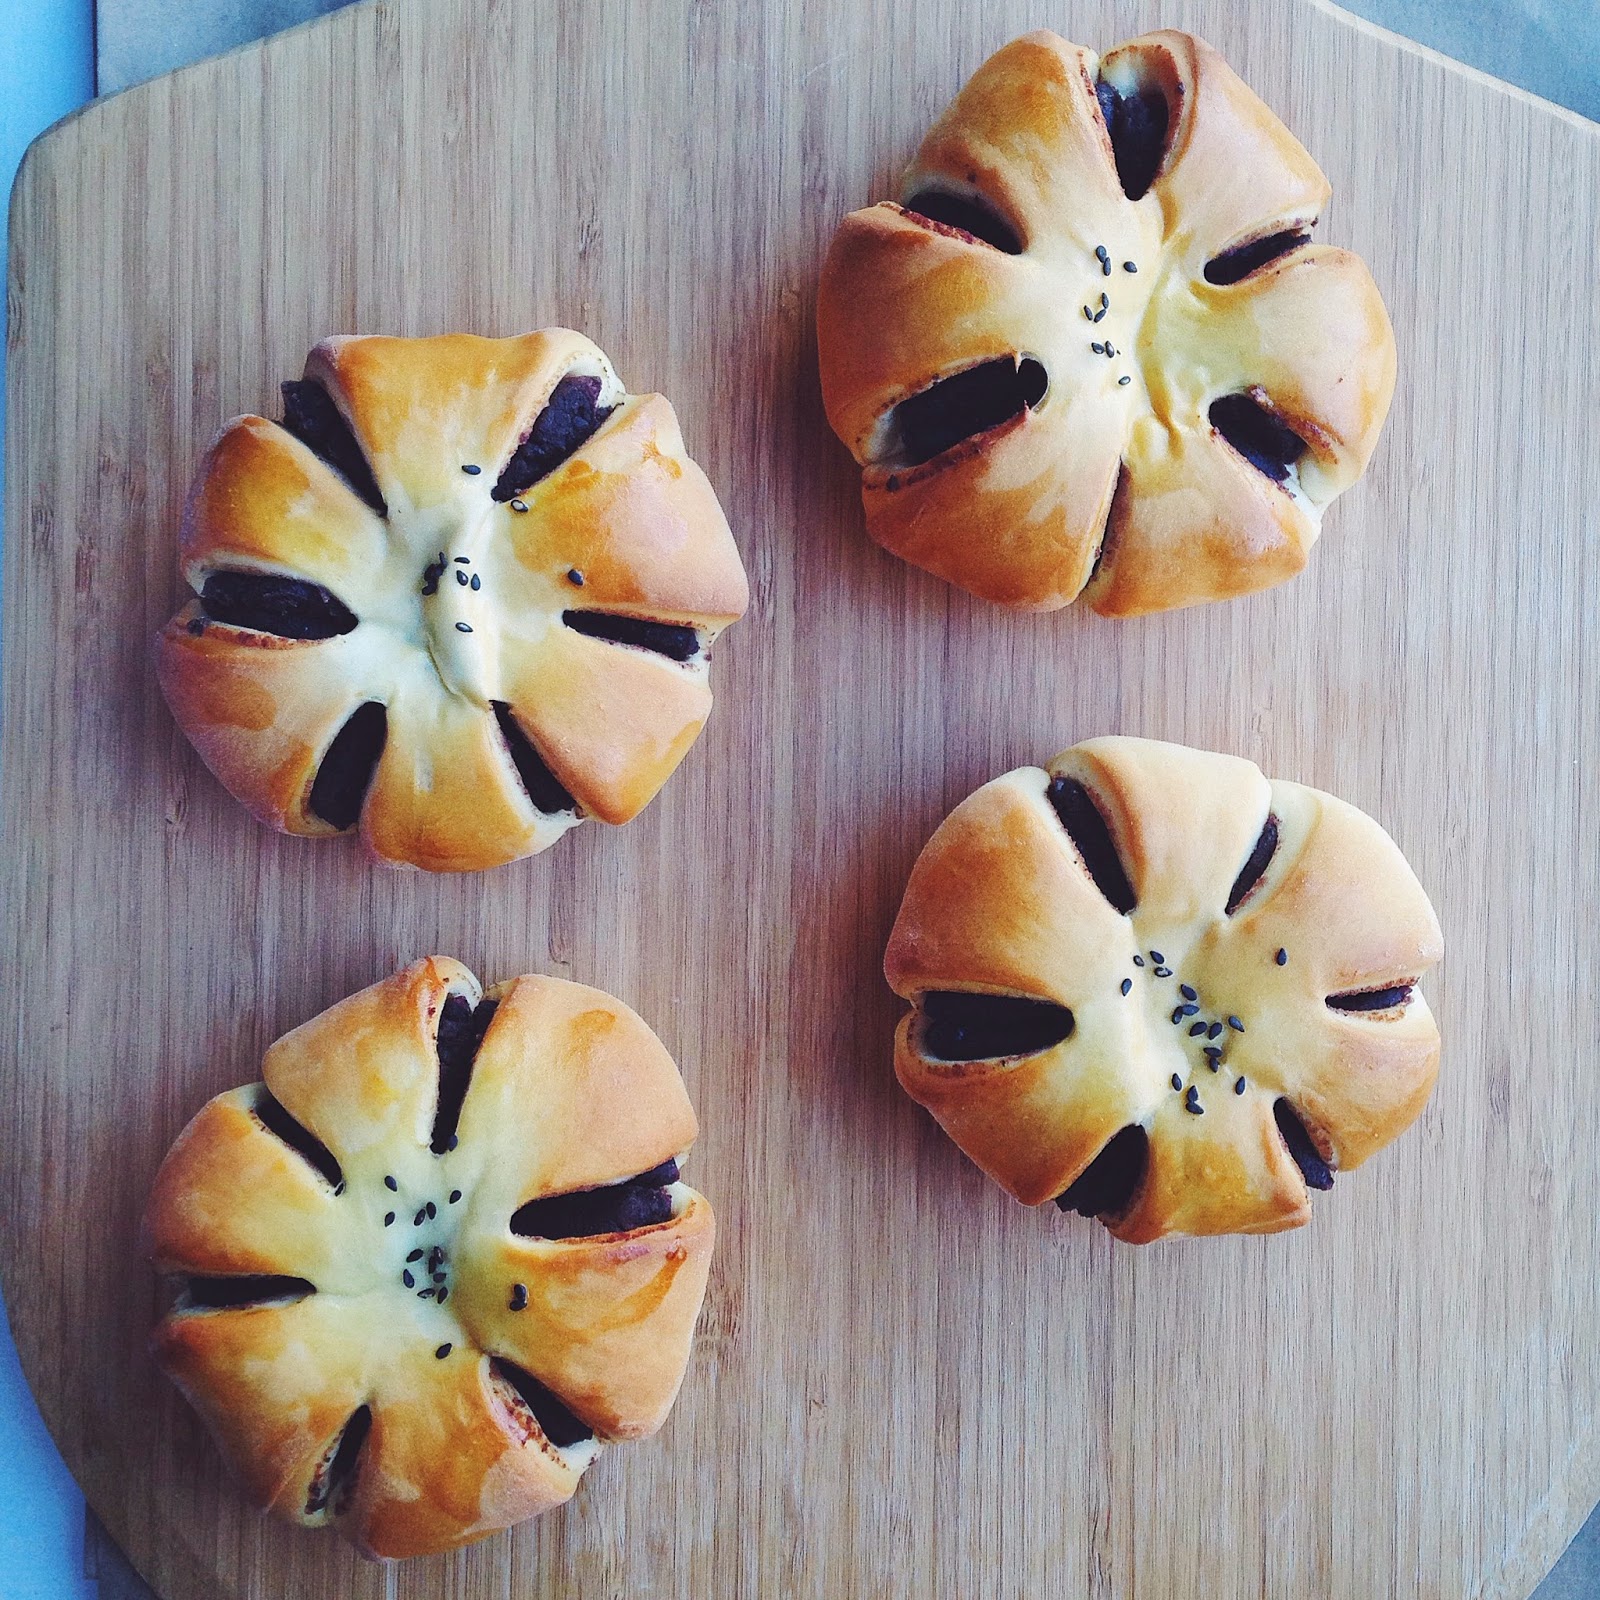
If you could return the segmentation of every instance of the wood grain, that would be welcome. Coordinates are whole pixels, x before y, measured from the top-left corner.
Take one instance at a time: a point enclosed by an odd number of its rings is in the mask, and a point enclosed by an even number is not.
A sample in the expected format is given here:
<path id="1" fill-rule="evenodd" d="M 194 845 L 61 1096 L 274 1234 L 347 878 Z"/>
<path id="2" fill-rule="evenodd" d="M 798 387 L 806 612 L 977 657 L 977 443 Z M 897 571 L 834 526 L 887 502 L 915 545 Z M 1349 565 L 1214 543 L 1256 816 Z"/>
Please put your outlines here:
<path id="1" fill-rule="evenodd" d="M 1600 561 L 1596 561 L 1600 136 L 1589 126 L 1306 3 L 813 0 L 808 5 L 416 0 L 364 6 L 100 104 L 48 135 L 26 161 L 12 212 L 4 638 L 3 1257 L 7 1307 L 43 1413 L 99 1514 L 167 1597 L 1020 1595 L 1521 1600 L 1600 1493 L 1596 959 L 1587 942 L 1600 878 Z M 535 968 L 603 985 L 640 1010 L 681 1061 L 705 1130 L 687 1174 L 719 1207 L 719 1253 L 689 1381 L 661 1436 L 605 1455 L 568 1509 L 457 1556 L 375 1570 L 329 1538 L 269 1526 L 240 1503 L 197 1424 L 143 1354 L 157 1290 L 135 1251 L 136 1217 L 161 1152 L 207 1095 L 253 1077 L 265 1044 L 336 998 L 430 951 L 459 955 L 490 981 Z M 1005 614 L 892 561 L 863 537 L 854 470 L 820 417 L 810 317 L 818 262 L 840 214 L 884 193 L 930 120 L 993 47 L 1040 23 L 1102 48 L 1153 25 L 1184 25 L 1212 39 L 1311 147 L 1335 185 L 1319 236 L 1363 252 L 1388 298 L 1400 344 L 1400 395 L 1369 477 L 1338 505 L 1306 575 L 1258 598 L 1131 622 Z M 591 334 L 634 389 L 667 392 L 725 505 L 753 577 L 754 610 L 719 649 L 709 730 L 654 806 L 624 831 L 588 825 L 545 856 L 472 880 L 384 873 L 347 847 L 271 837 L 220 791 L 171 724 L 151 673 L 150 637 L 178 603 L 174 527 L 196 455 L 223 417 L 266 406 L 324 332 L 517 331 L 557 321 Z M 1227 749 L 1351 799 L 1388 825 L 1437 902 L 1449 954 L 1427 987 L 1445 1034 L 1444 1076 L 1420 1126 L 1326 1198 L 1300 1234 L 1130 1250 L 1080 1220 L 1015 1207 L 894 1088 L 881 948 L 911 860 L 942 815 L 983 779 L 1106 730 Z"/>

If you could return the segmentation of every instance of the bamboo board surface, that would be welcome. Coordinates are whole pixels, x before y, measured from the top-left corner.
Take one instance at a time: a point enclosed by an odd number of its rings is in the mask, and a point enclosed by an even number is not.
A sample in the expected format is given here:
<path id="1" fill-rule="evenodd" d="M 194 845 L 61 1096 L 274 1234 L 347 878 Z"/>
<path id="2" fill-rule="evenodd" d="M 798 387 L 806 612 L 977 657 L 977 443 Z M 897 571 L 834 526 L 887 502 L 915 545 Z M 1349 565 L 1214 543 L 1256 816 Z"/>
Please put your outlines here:
<path id="1" fill-rule="evenodd" d="M 1600 391 L 1600 132 L 1311 3 L 815 0 L 805 5 L 413 0 L 362 6 L 95 106 L 47 136 L 26 161 L 12 211 L 5 583 L 0 1117 L 5 1301 L 41 1409 L 97 1512 L 165 1597 L 1028 1596 L 1523 1600 L 1600 1492 L 1600 1114 L 1596 963 L 1584 931 L 1600 885 L 1600 466 L 1592 426 Z M 931 120 L 993 47 L 1039 24 L 1101 49 L 1155 25 L 1188 27 L 1215 42 L 1317 156 L 1335 190 L 1317 237 L 1364 253 L 1388 300 L 1400 346 L 1398 399 L 1369 476 L 1334 508 L 1307 573 L 1264 596 L 1135 622 L 1002 613 L 897 563 L 864 538 L 854 468 L 821 419 L 811 323 L 817 267 L 838 217 L 884 194 Z M 143 1354 L 158 1292 L 134 1245 L 142 1198 L 168 1142 L 209 1094 L 254 1078 L 266 1043 L 341 996 L 428 952 L 458 955 L 488 981 L 540 969 L 611 989 L 654 1025 L 683 1067 L 703 1128 L 686 1175 L 719 1209 L 719 1250 L 688 1381 L 659 1437 L 605 1453 L 568 1508 L 457 1555 L 376 1569 L 337 1542 L 259 1520 L 224 1480 L 204 1432 Z M 753 611 L 719 646 L 708 731 L 652 808 L 623 831 L 587 824 L 544 856 L 474 879 L 382 872 L 350 846 L 270 836 L 224 794 L 176 731 L 155 687 L 149 640 L 179 602 L 174 536 L 189 472 L 222 418 L 266 406 L 325 332 L 519 331 L 558 322 L 595 337 L 634 391 L 665 391 L 722 499 L 752 575 Z M 978 1174 L 894 1085 L 881 951 L 911 861 L 942 815 L 984 779 L 1108 730 L 1226 749 L 1355 801 L 1390 828 L 1437 904 L 1448 954 L 1426 987 L 1446 1039 L 1441 1084 L 1420 1124 L 1282 1236 L 1126 1249 L 1086 1221 L 1018 1208 Z"/>

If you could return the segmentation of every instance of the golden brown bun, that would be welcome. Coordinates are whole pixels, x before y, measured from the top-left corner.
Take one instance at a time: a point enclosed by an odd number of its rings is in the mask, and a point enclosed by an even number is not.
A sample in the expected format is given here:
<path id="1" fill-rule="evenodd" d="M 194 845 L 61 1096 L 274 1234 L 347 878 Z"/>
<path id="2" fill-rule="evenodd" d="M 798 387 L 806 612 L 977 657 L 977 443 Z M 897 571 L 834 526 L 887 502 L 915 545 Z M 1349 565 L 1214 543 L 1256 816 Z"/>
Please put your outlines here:
<path id="1" fill-rule="evenodd" d="M 1337 798 L 1297 784 L 1267 781 L 1251 762 L 1153 741 L 1109 737 L 1076 745 L 1043 769 L 1021 768 L 990 782 L 955 808 L 916 861 L 887 949 L 887 981 L 916 1007 L 896 1033 L 899 1081 L 982 1169 L 1027 1205 L 1065 1195 L 1123 1128 L 1143 1129 L 1149 1154 L 1136 1187 L 1101 1218 L 1117 1237 L 1139 1243 L 1173 1233 L 1267 1232 L 1309 1220 L 1308 1185 L 1274 1113 L 1286 1100 L 1329 1169 L 1348 1171 L 1402 1132 L 1420 1113 L 1437 1075 L 1440 1037 L 1425 1000 L 1410 985 L 1441 958 L 1441 935 L 1429 901 L 1397 847 L 1375 821 Z M 1047 1048 L 970 1060 L 930 1056 L 928 994 L 953 992 L 1047 1000 L 1070 1011 L 1070 1034 Z M 1103 821 L 1136 904 L 1119 912 L 1113 873 L 1092 874 L 1050 794 L 1074 783 Z M 1410 992 L 1381 1010 L 1336 1009 L 1328 1000 L 1401 986 Z M 1278 840 L 1259 878 L 1245 872 L 1266 832 Z M 1228 911 L 1242 878 L 1256 885 Z"/>
<path id="2" fill-rule="evenodd" d="M 354 629 L 328 638 L 298 639 L 210 618 L 204 600 L 190 601 L 158 638 L 159 679 L 176 718 L 212 771 L 260 820 L 282 831 L 313 836 L 340 831 L 311 807 L 313 784 L 333 739 L 363 704 L 385 707 L 386 740 L 358 819 L 362 839 L 377 859 L 440 871 L 480 870 L 544 849 L 584 815 L 625 823 L 647 804 L 692 745 L 710 709 L 709 644 L 748 604 L 746 577 L 713 489 L 685 451 L 672 407 L 660 395 L 626 396 L 602 352 L 575 332 L 550 330 L 517 338 L 330 338 L 312 350 L 305 376 L 325 388 L 358 441 L 384 501 L 385 516 L 285 426 L 249 415 L 229 422 L 209 450 L 190 493 L 182 534 L 183 575 L 198 594 L 216 573 L 270 574 L 320 584 L 356 616 Z M 598 380 L 600 406 L 613 408 L 590 438 L 513 500 L 493 498 L 502 471 L 566 375 Z M 699 648 L 687 661 L 564 626 L 569 610 L 691 627 Z M 576 808 L 529 797 L 494 706 L 504 707 Z"/>
<path id="3" fill-rule="evenodd" d="M 891 552 L 979 596 L 1017 607 L 1052 610 L 1083 594 L 1097 612 L 1124 616 L 1244 594 L 1289 578 L 1303 567 L 1326 505 L 1363 472 L 1389 407 L 1395 375 L 1394 335 L 1365 263 L 1344 250 L 1301 244 L 1231 284 L 1206 281 L 1206 263 L 1240 245 L 1311 227 L 1330 191 L 1308 154 L 1212 48 L 1185 34 L 1165 30 L 1129 42 L 1102 59 L 1045 31 L 1009 43 L 980 68 L 926 138 L 900 189 L 906 203 L 929 192 L 981 201 L 1011 227 L 1023 247 L 1018 255 L 889 202 L 851 214 L 840 226 L 823 270 L 818 297 L 820 372 L 828 420 L 861 465 L 868 532 Z M 953 374 L 1001 358 L 1042 362 L 1049 384 L 1042 401 L 919 462 L 901 437 L 895 408 Z M 1121 89 L 1159 91 L 1171 111 L 1168 150 L 1147 192 L 1132 201 L 1120 183 L 1096 93 L 1097 75 Z M 1213 401 L 1249 394 L 1304 441 L 1305 450 L 1282 484 L 1255 467 L 1212 426 Z"/>
<path id="4" fill-rule="evenodd" d="M 565 1502 L 602 1441 L 643 1437 L 661 1426 L 680 1385 L 707 1276 L 715 1226 L 709 1203 L 683 1183 L 665 1183 L 668 1219 L 620 1231 L 554 1239 L 513 1232 L 510 1219 L 526 1202 L 620 1183 L 680 1155 L 696 1138 L 696 1121 L 673 1061 L 647 1026 L 617 999 L 570 981 L 529 975 L 489 991 L 496 1006 L 471 1067 L 453 1146 L 432 1152 L 442 1073 L 436 1039 L 448 997 L 482 998 L 475 977 L 457 962 L 433 957 L 341 1002 L 276 1042 L 264 1058 L 264 1082 L 216 1096 L 190 1122 L 159 1169 L 144 1218 L 143 1247 L 162 1273 L 182 1275 L 189 1287 L 153 1334 L 154 1356 L 203 1417 L 254 1501 L 306 1526 L 332 1522 L 367 1555 L 395 1558 L 448 1549 Z M 554 1444 L 490 1358 L 532 1374 L 593 1436 Z M 259 1275 L 303 1280 L 315 1290 L 293 1299 L 284 1286 L 246 1285 L 250 1303 L 216 1308 L 215 1280 Z M 353 1467 L 327 1474 L 342 1435 L 363 1407 L 371 1426 Z M 326 1172 L 288 1141 L 273 1102 L 338 1164 Z"/>

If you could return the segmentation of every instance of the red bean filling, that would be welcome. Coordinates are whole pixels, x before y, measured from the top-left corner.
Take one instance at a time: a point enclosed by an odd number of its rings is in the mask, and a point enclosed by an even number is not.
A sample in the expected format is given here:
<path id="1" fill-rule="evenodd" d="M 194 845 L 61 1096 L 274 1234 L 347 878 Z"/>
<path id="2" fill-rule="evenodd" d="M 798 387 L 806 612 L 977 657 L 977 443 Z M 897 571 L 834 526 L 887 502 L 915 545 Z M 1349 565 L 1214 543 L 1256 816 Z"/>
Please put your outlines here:
<path id="1" fill-rule="evenodd" d="M 1116 1134 L 1070 1187 L 1054 1200 L 1062 1211 L 1073 1211 L 1082 1216 L 1118 1215 L 1126 1210 L 1143 1180 L 1148 1162 L 1149 1141 L 1145 1130 L 1137 1125 L 1128 1125 Z"/>
<path id="2" fill-rule="evenodd" d="M 696 629 L 690 626 L 661 623 L 630 616 L 583 610 L 563 611 L 563 621 L 566 626 L 584 635 L 611 642 L 645 649 L 680 662 L 688 661 L 700 652 L 700 640 Z"/>
<path id="3" fill-rule="evenodd" d="M 617 1184 L 541 1198 L 527 1202 L 513 1214 L 510 1225 L 513 1233 L 527 1237 L 562 1239 L 621 1233 L 663 1222 L 671 1216 L 672 1202 L 666 1186 L 678 1180 L 677 1161 L 669 1160 L 656 1167 Z"/>
<path id="4" fill-rule="evenodd" d="M 1220 396 L 1209 408 L 1209 420 L 1218 433 L 1241 455 L 1266 476 L 1280 484 L 1288 478 L 1290 468 L 1306 450 L 1305 441 L 1247 393 Z"/>
<path id="5" fill-rule="evenodd" d="M 430 1146 L 434 1155 L 442 1155 L 453 1145 L 476 1054 L 499 1003 L 491 999 L 482 1000 L 474 1009 L 461 994 L 449 994 L 441 1009 L 436 1038 L 436 1050 L 439 1068 L 439 1088 Z"/>
<path id="6" fill-rule="evenodd" d="M 339 474 L 359 496 L 381 516 L 388 516 L 387 506 L 370 465 L 354 433 L 326 389 L 314 380 L 284 382 L 280 387 L 284 404 L 283 426 Z"/>
<path id="7" fill-rule="evenodd" d="M 274 1135 L 316 1170 L 337 1194 L 343 1192 L 344 1182 L 341 1168 L 333 1154 L 311 1131 L 298 1122 L 270 1092 L 264 1088 L 259 1090 L 252 1111 L 256 1118 Z"/>
<path id="8" fill-rule="evenodd" d="M 365 797 L 387 739 L 387 709 L 379 702 L 366 702 L 353 713 L 331 743 L 318 768 L 308 804 L 312 814 L 343 832 L 353 827 L 359 819 Z"/>
<path id="9" fill-rule="evenodd" d="M 520 781 L 532 804 L 540 812 L 551 815 L 577 811 L 577 802 L 558 780 L 520 726 L 511 707 L 506 702 L 492 701 L 492 707 Z"/>
<path id="10" fill-rule="evenodd" d="M 185 1280 L 184 1309 L 203 1310 L 231 1309 L 273 1303 L 292 1303 L 315 1293 L 315 1286 L 307 1280 L 290 1276 L 266 1275 L 210 1276 L 192 1275 Z"/>
<path id="11" fill-rule="evenodd" d="M 304 640 L 320 640 L 349 633 L 357 626 L 358 618 L 328 589 L 307 580 L 262 573 L 229 570 L 214 572 L 205 581 L 201 594 L 202 608 L 211 620 L 276 636 Z"/>
<path id="12" fill-rule="evenodd" d="M 1270 812 L 1250 855 L 1233 883 L 1226 904 L 1226 915 L 1233 915 L 1260 883 L 1276 852 L 1279 842 L 1279 820 Z"/>
<path id="13" fill-rule="evenodd" d="M 1137 898 L 1121 861 L 1107 821 L 1096 800 L 1084 784 L 1072 778 L 1055 777 L 1048 786 L 1047 797 L 1099 891 L 1118 913 L 1127 914 L 1137 905 Z"/>
<path id="14" fill-rule="evenodd" d="M 1286 1099 L 1279 1098 L 1274 1104 L 1275 1120 L 1286 1148 L 1300 1170 L 1308 1187 L 1319 1190 L 1331 1190 L 1334 1180 L 1332 1170 L 1324 1160 L 1299 1117 Z"/>
<path id="15" fill-rule="evenodd" d="M 1208 282 L 1218 285 L 1229 285 L 1240 281 L 1273 260 L 1309 244 L 1311 237 L 1309 230 L 1297 228 L 1283 231 L 1236 246 L 1212 258 L 1204 267 L 1204 276 Z"/>
<path id="16" fill-rule="evenodd" d="M 305 1510 L 307 1516 L 318 1515 L 332 1504 L 336 1515 L 343 1511 L 354 1491 L 361 1453 L 367 1441 L 372 1423 L 370 1406 L 363 1405 L 351 1415 L 337 1440 L 314 1475 L 308 1492 Z"/>
<path id="17" fill-rule="evenodd" d="M 1406 1005 L 1412 997 L 1412 984 L 1406 983 L 1373 990 L 1352 991 L 1328 996 L 1325 1003 L 1331 1008 L 1348 1012 L 1368 1012 L 1392 1009 Z"/>
<path id="18" fill-rule="evenodd" d="M 1097 99 L 1111 143 L 1119 180 L 1129 200 L 1139 200 L 1148 190 L 1165 156 L 1170 112 L 1164 95 L 1156 90 L 1140 90 L 1124 95 L 1102 78 L 1096 84 Z"/>
<path id="19" fill-rule="evenodd" d="M 915 465 L 931 459 L 965 439 L 986 432 L 1038 404 L 1049 386 L 1045 369 L 1037 360 L 1005 356 L 962 371 L 903 401 L 894 411 L 894 425 L 906 464 Z"/>
<path id="20" fill-rule="evenodd" d="M 491 493 L 496 502 L 508 501 L 548 475 L 593 435 L 614 409 L 597 404 L 602 382 L 599 377 L 567 375 L 556 384 L 551 396 L 501 474 Z"/>
<path id="21" fill-rule="evenodd" d="M 1023 247 L 1020 237 L 1007 221 L 988 203 L 974 197 L 965 197 L 934 189 L 921 191 L 904 202 L 903 209 L 913 214 L 961 231 L 1007 254 L 1021 254 Z"/>
<path id="22" fill-rule="evenodd" d="M 1070 1036 L 1076 1023 L 1070 1009 L 1054 1002 L 1018 996 L 980 994 L 961 991 L 927 991 L 920 997 L 921 1025 L 917 1043 L 925 1056 L 942 1061 L 978 1061 L 1031 1054 L 1053 1047 Z"/>
<path id="23" fill-rule="evenodd" d="M 523 1369 L 503 1358 L 491 1358 L 491 1373 L 512 1391 L 513 1400 L 529 1413 L 546 1439 L 557 1448 L 565 1448 L 593 1436 L 592 1431 L 549 1389 Z"/>

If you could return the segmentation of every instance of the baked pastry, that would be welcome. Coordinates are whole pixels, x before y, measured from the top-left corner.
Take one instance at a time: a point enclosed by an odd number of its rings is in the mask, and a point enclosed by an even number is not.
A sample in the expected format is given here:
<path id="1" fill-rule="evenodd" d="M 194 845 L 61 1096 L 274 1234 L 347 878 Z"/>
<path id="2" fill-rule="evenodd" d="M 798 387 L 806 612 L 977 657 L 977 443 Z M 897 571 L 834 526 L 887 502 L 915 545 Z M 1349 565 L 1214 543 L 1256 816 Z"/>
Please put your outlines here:
<path id="1" fill-rule="evenodd" d="M 1173 1233 L 1271 1232 L 1307 1222 L 1312 1188 L 1322 1189 L 1401 1133 L 1419 1115 L 1437 1076 L 1440 1036 L 1416 982 L 1442 955 L 1440 932 L 1428 899 L 1395 844 L 1372 818 L 1324 792 L 1266 779 L 1250 761 L 1131 737 L 1083 742 L 1042 768 L 1017 769 L 978 789 L 943 822 L 917 860 L 887 947 L 887 981 L 916 1008 L 898 1027 L 895 1058 L 899 1081 L 978 1165 L 1019 1200 L 1098 1216 L 1118 1238 L 1139 1243 Z"/>
<path id="2" fill-rule="evenodd" d="M 152 1338 L 154 1357 L 200 1413 L 253 1500 L 292 1522 L 335 1526 L 371 1557 L 400 1557 L 450 1549 L 567 1501 L 602 1442 L 643 1437 L 661 1426 L 679 1387 L 707 1277 L 714 1226 L 709 1203 L 678 1180 L 677 1162 L 696 1136 L 696 1120 L 671 1057 L 632 1010 L 600 991 L 550 977 L 524 976 L 485 993 L 460 963 L 435 957 L 347 999 L 278 1040 L 265 1055 L 262 1082 L 218 1095 L 195 1116 L 161 1165 L 144 1217 L 144 1250 L 182 1291 Z"/>
<path id="3" fill-rule="evenodd" d="M 1308 154 L 1212 48 L 1185 34 L 1163 30 L 1122 45 L 1102 59 L 1045 31 L 1009 43 L 980 68 L 924 141 L 902 183 L 901 198 L 847 216 L 831 246 L 818 291 L 822 393 L 831 425 L 862 466 L 867 529 L 884 548 L 976 595 L 1017 607 L 1052 610 L 1083 594 L 1094 610 L 1119 617 L 1244 594 L 1287 579 L 1303 567 L 1327 504 L 1363 472 L 1390 404 L 1396 366 L 1392 330 L 1370 272 L 1354 254 L 1308 242 L 1330 186 Z"/>
<path id="4" fill-rule="evenodd" d="M 159 680 L 180 725 L 220 781 L 264 823 L 292 834 L 332 834 L 355 827 L 376 858 L 442 871 L 478 870 L 542 850 L 587 814 L 621 824 L 645 806 L 686 753 L 710 711 L 709 644 L 747 605 L 746 577 L 713 489 L 685 452 L 672 407 L 660 395 L 628 396 L 601 350 L 574 332 L 551 330 L 515 338 L 329 338 L 312 350 L 301 382 L 284 384 L 284 423 L 246 415 L 227 424 L 208 452 L 189 495 L 182 531 L 182 572 L 196 594 L 158 638 Z"/>

